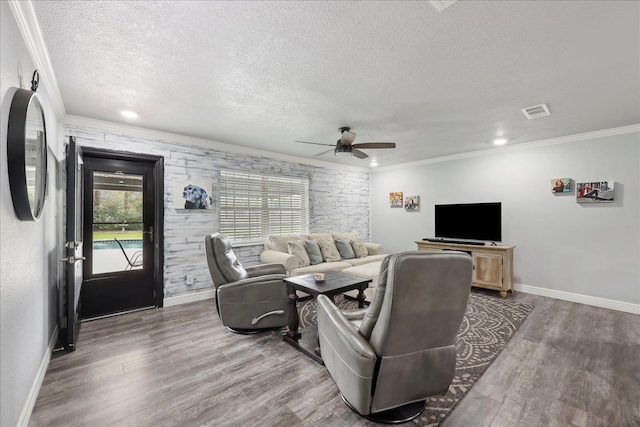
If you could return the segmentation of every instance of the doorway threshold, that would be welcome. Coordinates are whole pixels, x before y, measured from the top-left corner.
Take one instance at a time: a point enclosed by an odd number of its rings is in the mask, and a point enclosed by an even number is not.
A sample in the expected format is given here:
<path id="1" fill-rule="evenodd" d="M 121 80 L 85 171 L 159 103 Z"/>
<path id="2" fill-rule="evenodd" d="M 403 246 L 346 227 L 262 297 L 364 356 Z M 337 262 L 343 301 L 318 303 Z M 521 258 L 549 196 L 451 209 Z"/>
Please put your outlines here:
<path id="1" fill-rule="evenodd" d="M 81 323 L 84 323 L 111 317 L 132 313 L 154 309 L 157 307 L 155 306 L 147 306 L 149 307 L 136 308 L 136 309 L 121 311 L 104 315 L 89 318 L 81 320 Z"/>

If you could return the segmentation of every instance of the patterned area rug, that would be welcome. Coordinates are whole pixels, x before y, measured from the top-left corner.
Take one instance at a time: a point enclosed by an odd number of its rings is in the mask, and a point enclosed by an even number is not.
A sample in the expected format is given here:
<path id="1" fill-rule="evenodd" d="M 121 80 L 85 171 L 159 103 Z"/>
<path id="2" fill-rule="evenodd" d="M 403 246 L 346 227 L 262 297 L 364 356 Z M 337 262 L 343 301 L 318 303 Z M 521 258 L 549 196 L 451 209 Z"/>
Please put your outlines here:
<path id="1" fill-rule="evenodd" d="M 454 377 L 447 393 L 443 396 L 436 396 L 428 399 L 425 411 L 418 418 L 413 421 L 415 425 L 422 427 L 429 427 L 438 426 L 461 400 L 487 369 L 531 311 L 534 306 L 510 301 L 506 299 L 471 293 L 467 309 L 456 340 L 457 354 L 457 364 Z M 316 322 L 316 307 L 315 300 L 299 303 L 300 322 L 301 328 Z M 357 303 L 339 296 L 335 299 L 340 309 L 352 309 L 357 308 Z"/>

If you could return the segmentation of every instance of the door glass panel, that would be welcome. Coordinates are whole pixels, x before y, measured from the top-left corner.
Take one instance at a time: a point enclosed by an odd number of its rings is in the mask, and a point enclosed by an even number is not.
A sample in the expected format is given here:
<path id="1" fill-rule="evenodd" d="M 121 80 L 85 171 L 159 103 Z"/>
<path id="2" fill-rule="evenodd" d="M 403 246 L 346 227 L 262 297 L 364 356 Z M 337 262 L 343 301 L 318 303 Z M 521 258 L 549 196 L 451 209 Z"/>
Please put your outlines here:
<path id="1" fill-rule="evenodd" d="M 93 255 L 92 260 L 92 274 L 142 269 L 143 259 L 143 176 L 118 172 L 101 172 L 93 171 L 93 209 L 92 242 Z"/>

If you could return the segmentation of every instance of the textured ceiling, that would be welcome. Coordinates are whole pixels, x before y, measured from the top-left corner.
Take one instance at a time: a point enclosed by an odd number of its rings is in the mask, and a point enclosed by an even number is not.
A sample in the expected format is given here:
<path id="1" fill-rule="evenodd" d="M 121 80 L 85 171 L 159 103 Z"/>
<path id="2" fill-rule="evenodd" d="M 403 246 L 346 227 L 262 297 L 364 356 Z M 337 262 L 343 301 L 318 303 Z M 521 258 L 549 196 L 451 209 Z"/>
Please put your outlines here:
<path id="1" fill-rule="evenodd" d="M 396 141 L 396 150 L 364 150 L 382 166 L 489 148 L 494 137 L 501 133 L 513 144 L 640 123 L 640 2 L 557 1 L 459 2 L 439 13 L 427 2 L 237 2 L 38 1 L 33 3 L 68 113 L 304 157 L 314 157 L 323 147 L 293 143 L 296 139 L 333 144 L 339 137 L 338 127 L 348 125 L 358 135 L 356 141 Z M 547 102 L 552 116 L 528 121 L 519 109 Z M 367 167 L 368 161 L 325 155 L 318 159 Z M 136 121 L 125 120 L 118 111 L 128 108 L 141 114 Z"/>

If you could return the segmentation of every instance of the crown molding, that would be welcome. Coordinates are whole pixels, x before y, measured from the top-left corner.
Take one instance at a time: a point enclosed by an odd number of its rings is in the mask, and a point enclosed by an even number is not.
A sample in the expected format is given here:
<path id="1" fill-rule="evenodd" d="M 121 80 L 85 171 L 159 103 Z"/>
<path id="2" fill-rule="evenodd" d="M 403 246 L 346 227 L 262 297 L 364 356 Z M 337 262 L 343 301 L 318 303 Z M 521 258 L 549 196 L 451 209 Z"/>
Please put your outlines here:
<path id="1" fill-rule="evenodd" d="M 75 128 L 107 132 L 162 142 L 175 143 L 213 149 L 230 153 L 255 156 L 314 166 L 358 172 L 371 173 L 370 169 L 361 167 L 334 163 L 302 157 L 272 152 L 264 150 L 236 145 L 200 138 L 128 125 L 74 115 L 66 114 L 62 121 L 64 125 Z"/>
<path id="2" fill-rule="evenodd" d="M 375 168 L 372 173 L 404 169 L 424 165 L 451 161 L 497 154 L 501 153 L 525 150 L 542 147 L 580 141 L 613 136 L 640 132 L 640 124 L 625 126 L 583 133 L 528 142 L 513 145 L 473 151 L 451 155 L 431 158 L 417 161 Z"/>
<path id="3" fill-rule="evenodd" d="M 9 4 L 19 28 L 30 55 L 46 89 L 58 120 L 62 120 L 66 114 L 64 103 L 46 45 L 31 1 L 24 1 L 10 0 Z"/>

